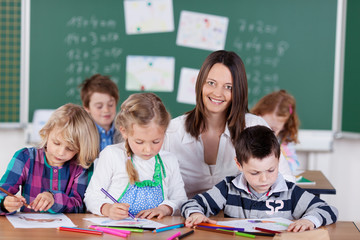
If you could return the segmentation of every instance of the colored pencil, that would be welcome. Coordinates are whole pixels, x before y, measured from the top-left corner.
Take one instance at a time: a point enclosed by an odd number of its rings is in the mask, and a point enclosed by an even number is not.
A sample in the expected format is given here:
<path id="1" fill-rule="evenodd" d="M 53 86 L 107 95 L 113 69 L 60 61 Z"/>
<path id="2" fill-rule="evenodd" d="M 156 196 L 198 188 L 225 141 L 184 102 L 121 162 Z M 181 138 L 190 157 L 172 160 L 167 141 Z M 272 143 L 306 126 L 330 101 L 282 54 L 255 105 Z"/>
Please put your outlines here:
<path id="1" fill-rule="evenodd" d="M 106 227 L 100 227 L 94 225 L 90 225 L 89 228 L 90 228 L 102 231 L 104 228 L 108 229 L 112 229 L 117 231 L 128 235 L 131 234 L 131 231 L 118 229 Z"/>
<path id="2" fill-rule="evenodd" d="M 197 230 L 201 230 L 213 232 L 219 233 L 223 234 L 232 235 L 234 236 L 235 234 L 236 233 L 232 231 L 228 231 L 216 229 L 209 228 L 198 226 L 193 227 Z"/>
<path id="3" fill-rule="evenodd" d="M 111 195 L 103 188 L 101 188 L 101 191 L 115 203 L 120 203 Z M 129 212 L 128 211 L 128 215 L 133 219 L 136 221 L 137 221 L 137 219 L 134 215 Z"/>
<path id="4" fill-rule="evenodd" d="M 166 239 L 168 240 L 172 240 L 180 236 L 181 234 L 180 230 L 179 232 L 175 233 L 175 234 L 168 238 Z"/>
<path id="5" fill-rule="evenodd" d="M 199 226 L 207 228 L 218 229 L 222 229 L 236 231 L 244 232 L 245 229 L 243 228 L 225 227 L 211 226 L 199 225 Z"/>
<path id="6" fill-rule="evenodd" d="M 254 227 L 255 230 L 258 230 L 263 232 L 275 234 L 280 233 L 282 232 L 276 231 L 271 230 L 258 227 Z"/>
<path id="7" fill-rule="evenodd" d="M 0 190 L 5 193 L 9 196 L 16 197 L 16 196 L 6 190 L 1 187 L 0 186 Z M 24 204 L 23 202 L 24 206 L 25 206 L 30 209 L 31 209 L 31 206 L 25 202 Z"/>
<path id="8" fill-rule="evenodd" d="M 106 227 L 109 228 L 124 230 L 132 232 L 144 232 L 144 229 L 132 228 L 118 227 Z"/>
<path id="9" fill-rule="evenodd" d="M 200 223 L 197 225 L 201 226 L 205 226 L 220 227 L 228 227 L 230 226 L 220 225 L 208 223 Z"/>
<path id="10" fill-rule="evenodd" d="M 177 224 L 179 225 L 174 225 L 167 227 L 158 228 L 153 231 L 154 232 L 156 233 L 170 230 L 178 228 L 181 228 L 185 226 L 184 224 Z"/>
<path id="11" fill-rule="evenodd" d="M 167 225 L 167 226 L 156 228 L 159 229 L 170 227 L 180 225 L 185 223 L 176 223 L 178 224 Z"/>
<path id="12" fill-rule="evenodd" d="M 64 231 L 76 232 L 83 233 L 99 235 L 102 235 L 103 233 L 102 231 L 87 229 L 83 228 L 69 227 L 58 227 L 59 230 Z"/>
<path id="13" fill-rule="evenodd" d="M 107 227 L 122 228 L 130 228 L 137 229 L 148 230 L 152 231 L 156 229 L 155 227 L 149 227 L 141 226 L 137 226 L 121 225 L 94 225 L 92 226 Z"/>
<path id="14" fill-rule="evenodd" d="M 94 226 L 94 229 L 97 230 L 102 231 L 102 232 L 118 236 L 122 237 L 126 237 L 125 238 L 129 235 L 118 231 L 114 229 L 106 228 L 102 227 L 98 227 Z"/>
<path id="15" fill-rule="evenodd" d="M 194 230 L 192 230 L 188 232 L 183 234 L 176 238 L 177 239 L 179 240 L 190 235 L 194 233 Z"/>

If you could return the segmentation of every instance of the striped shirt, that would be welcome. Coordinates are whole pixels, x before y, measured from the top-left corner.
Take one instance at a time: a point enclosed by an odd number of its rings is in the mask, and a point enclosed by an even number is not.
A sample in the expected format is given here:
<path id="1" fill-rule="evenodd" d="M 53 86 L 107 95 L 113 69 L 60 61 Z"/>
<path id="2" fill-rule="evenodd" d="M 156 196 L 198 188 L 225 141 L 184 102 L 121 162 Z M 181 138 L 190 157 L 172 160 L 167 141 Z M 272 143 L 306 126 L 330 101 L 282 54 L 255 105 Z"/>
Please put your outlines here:
<path id="1" fill-rule="evenodd" d="M 68 213 L 76 213 L 85 211 L 85 206 L 83 202 L 84 195 L 90 175 L 90 171 L 84 169 L 73 160 L 65 162 L 63 166 L 59 167 L 51 166 L 47 163 L 44 149 L 29 148 L 25 148 L 16 152 L 10 162 L 5 173 L 0 181 L 0 186 L 14 195 L 18 192 L 21 185 L 21 195 L 25 198 L 27 203 L 31 203 L 35 199 L 37 195 L 45 191 L 49 191 L 53 194 L 55 203 L 47 212 L 54 213 L 59 213 L 63 212 Z M 7 194 L 0 192 L 0 201 L 3 201 Z M 33 210 L 23 207 L 19 211 L 28 212 Z M 7 214 L 0 210 L 0 215 Z"/>
<path id="2" fill-rule="evenodd" d="M 338 214 L 338 210 L 334 207 L 330 206 L 321 199 L 297 186 L 291 182 L 285 181 L 280 173 L 277 180 L 272 186 L 270 190 L 259 198 L 251 192 L 242 173 L 235 177 L 227 177 L 211 189 L 201 194 L 199 194 L 182 205 L 181 212 L 182 216 L 187 218 L 192 213 L 198 212 L 202 213 L 208 217 L 219 213 L 223 209 L 225 217 L 244 218 L 265 218 L 282 217 L 290 220 L 307 219 L 314 223 L 316 227 L 330 224 L 336 222 Z"/>

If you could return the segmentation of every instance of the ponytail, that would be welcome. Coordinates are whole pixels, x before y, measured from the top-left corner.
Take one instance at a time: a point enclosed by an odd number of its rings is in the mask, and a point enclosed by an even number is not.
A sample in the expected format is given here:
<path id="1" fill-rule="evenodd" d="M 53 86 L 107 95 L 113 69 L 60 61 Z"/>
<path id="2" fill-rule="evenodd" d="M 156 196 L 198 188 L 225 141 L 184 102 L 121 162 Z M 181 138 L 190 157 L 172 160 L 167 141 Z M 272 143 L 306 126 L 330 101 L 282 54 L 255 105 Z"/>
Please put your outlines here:
<path id="1" fill-rule="evenodd" d="M 125 146 L 127 154 L 126 166 L 126 170 L 128 174 L 130 183 L 132 185 L 137 181 L 139 181 L 139 178 L 138 173 L 133 164 L 131 160 L 132 152 L 132 151 L 129 145 L 128 140 L 125 141 Z"/>

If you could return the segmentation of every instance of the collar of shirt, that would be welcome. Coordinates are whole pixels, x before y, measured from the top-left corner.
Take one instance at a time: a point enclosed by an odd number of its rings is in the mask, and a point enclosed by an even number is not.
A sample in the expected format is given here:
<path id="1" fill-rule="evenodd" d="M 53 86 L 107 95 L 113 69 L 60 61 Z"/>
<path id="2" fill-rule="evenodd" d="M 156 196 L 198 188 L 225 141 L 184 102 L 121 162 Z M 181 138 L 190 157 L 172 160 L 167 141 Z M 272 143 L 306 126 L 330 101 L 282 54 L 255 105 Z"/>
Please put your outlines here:
<path id="1" fill-rule="evenodd" d="M 287 191 L 288 189 L 286 182 L 282 175 L 279 172 L 278 175 L 277 179 L 273 185 L 272 185 L 270 190 L 267 195 L 268 196 L 272 195 L 273 193 L 277 193 Z M 244 176 L 244 174 L 240 173 L 236 178 L 232 180 L 232 182 L 234 185 L 236 187 L 248 193 L 249 194 L 251 194 L 251 192 L 248 187 L 247 184 L 247 182 Z"/>
<path id="2" fill-rule="evenodd" d="M 186 131 L 182 140 L 182 144 L 186 144 L 195 142 L 197 140 L 187 132 Z M 228 128 L 228 124 L 226 123 L 225 129 L 223 133 L 226 137 L 230 138 L 231 136 L 230 137 L 230 132 Z M 198 137 L 201 137 L 201 133 L 200 136 Z"/>
<path id="3" fill-rule="evenodd" d="M 113 134 L 115 130 L 115 127 L 114 122 L 113 122 L 110 129 L 108 130 L 110 131 L 107 131 L 99 125 L 96 123 L 95 123 L 98 130 L 101 135 L 106 135 L 104 136 L 108 135 L 108 136 Z"/>

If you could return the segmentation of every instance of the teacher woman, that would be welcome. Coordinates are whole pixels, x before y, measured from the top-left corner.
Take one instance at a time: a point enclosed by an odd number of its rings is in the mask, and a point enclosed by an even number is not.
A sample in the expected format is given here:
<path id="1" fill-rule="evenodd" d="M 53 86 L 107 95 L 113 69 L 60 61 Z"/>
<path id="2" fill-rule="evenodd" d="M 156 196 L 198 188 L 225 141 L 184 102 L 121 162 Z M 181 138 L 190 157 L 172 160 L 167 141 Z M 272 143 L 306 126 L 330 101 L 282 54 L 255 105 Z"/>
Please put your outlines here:
<path id="1" fill-rule="evenodd" d="M 163 148 L 168 151 L 173 153 L 177 156 L 186 191 L 189 198 L 197 194 L 205 191 L 211 188 L 225 177 L 238 174 L 238 169 L 235 163 L 235 152 L 233 144 L 238 138 L 240 133 L 244 128 L 256 125 L 268 125 L 262 118 L 249 113 L 248 108 L 248 90 L 247 79 L 244 65 L 241 59 L 236 53 L 223 50 L 219 50 L 212 53 L 206 58 L 199 72 L 195 88 L 196 94 L 196 105 L 194 109 L 172 120 L 167 130 Z M 294 180 L 287 162 L 282 155 L 280 159 L 279 173 L 282 173 L 285 179 L 292 181 Z"/>

